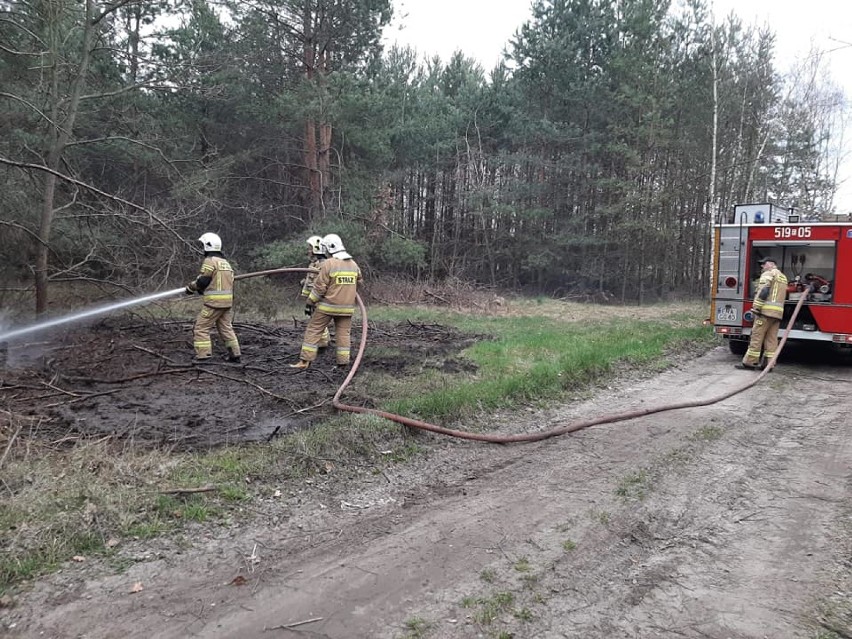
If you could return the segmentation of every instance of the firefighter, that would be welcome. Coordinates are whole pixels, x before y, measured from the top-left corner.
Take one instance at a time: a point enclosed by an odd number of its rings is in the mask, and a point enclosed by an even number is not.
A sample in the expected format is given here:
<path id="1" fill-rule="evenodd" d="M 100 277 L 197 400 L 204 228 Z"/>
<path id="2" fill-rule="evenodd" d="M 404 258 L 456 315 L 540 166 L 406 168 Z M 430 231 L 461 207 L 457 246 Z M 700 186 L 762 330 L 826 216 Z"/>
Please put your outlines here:
<path id="1" fill-rule="evenodd" d="M 741 369 L 760 370 L 774 357 L 778 344 L 778 335 L 786 297 L 788 281 L 785 275 L 778 269 L 773 257 L 765 257 L 758 261 L 762 269 L 752 307 L 754 317 L 752 331 L 748 348 L 741 363 L 734 366 Z"/>
<path id="2" fill-rule="evenodd" d="M 357 285 L 362 278 L 360 269 L 350 254 L 346 252 L 341 238 L 335 234 L 329 234 L 322 238 L 322 247 L 326 258 L 320 266 L 306 303 L 314 309 L 305 331 L 299 361 L 290 365 L 291 368 L 307 369 L 316 358 L 323 332 L 332 321 L 335 325 L 336 345 L 335 353 L 337 365 L 341 367 L 348 366 L 350 361 L 350 344 L 352 317 L 355 309 Z"/>
<path id="3" fill-rule="evenodd" d="M 203 295 L 203 305 L 197 317 L 194 328 L 193 340 L 195 352 L 194 362 L 206 362 L 212 358 L 212 343 L 210 333 L 215 326 L 228 351 L 226 361 L 239 363 L 241 355 L 240 345 L 232 324 L 234 273 L 231 266 L 221 251 L 222 245 L 220 237 L 216 234 L 207 232 L 203 234 L 199 239 L 203 246 L 205 256 L 198 277 L 186 286 L 186 293 Z"/>
<path id="4" fill-rule="evenodd" d="M 322 236 L 314 235 L 309 237 L 306 241 L 308 245 L 309 262 L 308 267 L 319 270 L 321 264 L 326 257 L 322 247 Z M 301 291 L 300 296 L 306 299 L 309 297 L 314 281 L 316 277 L 316 273 L 311 272 L 306 274 L 305 278 L 300 282 L 301 286 Z M 326 348 L 330 342 L 330 334 L 327 326 L 321 336 L 318 343 L 318 348 Z M 306 304 L 305 309 L 305 315 L 310 317 L 314 310 L 314 305 L 310 304 Z"/>

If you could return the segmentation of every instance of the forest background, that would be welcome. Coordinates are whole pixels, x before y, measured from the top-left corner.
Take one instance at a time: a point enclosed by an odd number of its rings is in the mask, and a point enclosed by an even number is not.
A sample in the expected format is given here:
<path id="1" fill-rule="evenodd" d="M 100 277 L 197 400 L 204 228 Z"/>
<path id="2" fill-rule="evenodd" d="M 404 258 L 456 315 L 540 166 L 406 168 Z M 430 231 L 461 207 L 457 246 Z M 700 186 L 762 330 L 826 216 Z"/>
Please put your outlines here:
<path id="1" fill-rule="evenodd" d="M 220 234 L 239 271 L 304 264 L 307 235 L 338 232 L 369 277 L 464 282 L 551 296 L 590 295 L 631 303 L 704 295 L 709 281 L 710 223 L 737 203 L 773 201 L 824 218 L 832 216 L 839 160 L 835 154 L 845 97 L 824 73 L 822 55 L 811 55 L 785 77 L 776 70 L 772 30 L 747 26 L 733 16 L 714 20 L 704 0 L 539 0 L 507 46 L 505 60 L 489 71 L 459 52 L 448 60 L 420 60 L 412 48 L 380 46 L 392 13 L 391 0 L 26 0 L 0 0 L 0 236 L 0 303 L 22 294 L 34 300 L 36 313 L 49 311 L 52 286 L 83 281 L 109 294 L 155 290 L 183 284 L 198 266 L 197 236 L 209 230 Z"/>

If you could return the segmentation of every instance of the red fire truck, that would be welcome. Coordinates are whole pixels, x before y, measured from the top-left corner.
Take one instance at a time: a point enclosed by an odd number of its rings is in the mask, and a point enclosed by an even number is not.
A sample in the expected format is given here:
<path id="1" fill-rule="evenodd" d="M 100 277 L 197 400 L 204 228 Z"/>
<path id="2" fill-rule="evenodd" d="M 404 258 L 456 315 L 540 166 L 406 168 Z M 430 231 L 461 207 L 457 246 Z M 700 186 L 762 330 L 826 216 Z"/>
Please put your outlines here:
<path id="1" fill-rule="evenodd" d="M 751 307 L 761 270 L 757 260 L 770 255 L 789 280 L 787 301 L 781 327 L 785 329 L 794 308 L 802 295 L 811 294 L 804 304 L 789 335 L 789 340 L 815 341 L 842 346 L 852 346 L 852 221 L 816 221 L 791 209 L 785 209 L 773 204 L 736 205 L 732 214 L 725 215 L 714 224 L 711 317 L 716 333 L 725 337 L 733 354 L 743 355 L 747 347 L 752 325 Z"/>

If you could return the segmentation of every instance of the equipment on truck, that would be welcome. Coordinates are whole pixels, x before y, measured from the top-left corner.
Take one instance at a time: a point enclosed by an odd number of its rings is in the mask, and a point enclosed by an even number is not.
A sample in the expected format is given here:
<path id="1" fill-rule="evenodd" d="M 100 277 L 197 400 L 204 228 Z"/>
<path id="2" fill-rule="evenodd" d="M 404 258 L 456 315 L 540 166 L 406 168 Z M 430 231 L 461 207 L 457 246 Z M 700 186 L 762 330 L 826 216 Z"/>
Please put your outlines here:
<path id="1" fill-rule="evenodd" d="M 790 332 L 789 340 L 818 341 L 848 347 L 852 346 L 852 221 L 821 222 L 814 216 L 803 216 L 794 209 L 784 209 L 772 203 L 735 205 L 733 215 L 720 216 L 713 227 L 713 253 L 711 295 L 711 319 L 716 333 L 726 338 L 733 353 L 741 355 L 746 351 L 754 317 L 751 308 L 761 270 L 758 262 L 765 256 L 773 256 L 778 267 L 789 279 L 782 327 L 787 326 L 793 309 L 803 295 L 806 299 Z"/>

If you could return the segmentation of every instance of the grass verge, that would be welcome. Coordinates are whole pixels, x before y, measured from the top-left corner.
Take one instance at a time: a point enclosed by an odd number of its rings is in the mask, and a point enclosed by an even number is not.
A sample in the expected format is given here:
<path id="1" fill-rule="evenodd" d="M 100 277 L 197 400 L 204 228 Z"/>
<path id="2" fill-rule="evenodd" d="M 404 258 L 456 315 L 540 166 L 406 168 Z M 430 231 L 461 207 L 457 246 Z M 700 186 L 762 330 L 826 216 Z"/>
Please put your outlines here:
<path id="1" fill-rule="evenodd" d="M 415 377 L 377 377 L 367 372 L 368 383 L 378 397 L 385 396 L 384 409 L 398 414 L 415 416 L 425 420 L 463 419 L 485 411 L 516 406 L 521 403 L 562 400 L 596 382 L 606 380 L 624 369 L 663 366 L 671 354 L 705 349 L 714 343 L 714 336 L 700 324 L 698 307 L 663 307 L 656 317 L 648 315 L 643 319 L 607 316 L 607 308 L 601 307 L 595 321 L 570 321 L 571 315 L 559 317 L 531 315 L 488 317 L 421 312 L 415 319 L 454 325 L 465 331 L 493 337 L 480 339 L 461 354 L 475 365 L 476 372 L 438 373 L 433 366 Z M 396 312 L 383 310 L 378 317 L 396 320 Z"/>

